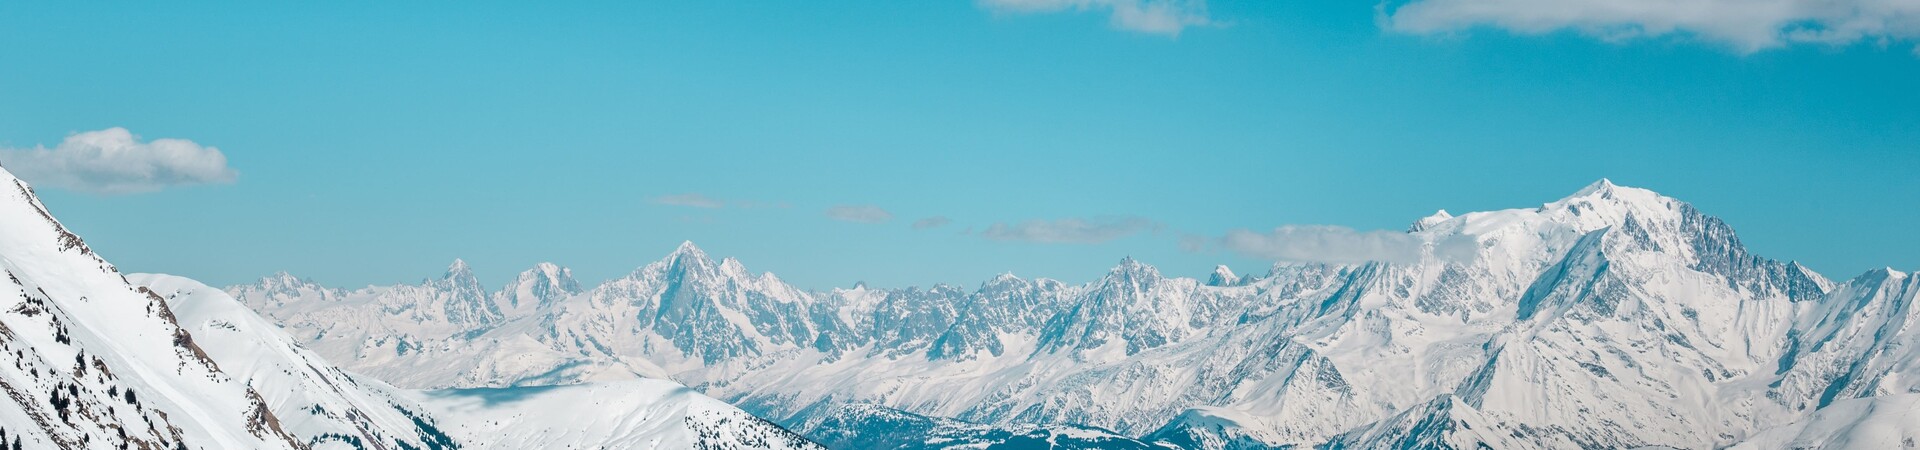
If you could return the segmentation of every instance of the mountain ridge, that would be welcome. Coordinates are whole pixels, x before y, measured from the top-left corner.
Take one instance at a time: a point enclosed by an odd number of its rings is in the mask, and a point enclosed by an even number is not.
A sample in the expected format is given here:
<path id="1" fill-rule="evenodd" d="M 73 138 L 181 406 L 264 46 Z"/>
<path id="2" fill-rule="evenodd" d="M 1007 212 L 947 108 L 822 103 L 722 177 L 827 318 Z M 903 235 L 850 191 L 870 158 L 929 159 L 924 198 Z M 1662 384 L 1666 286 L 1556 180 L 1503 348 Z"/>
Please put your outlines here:
<path id="1" fill-rule="evenodd" d="M 914 415 L 992 427 L 1075 425 L 1144 437 L 1184 420 L 1195 407 L 1254 412 L 1253 429 L 1190 428 L 1221 439 L 1182 435 L 1195 442 L 1258 442 L 1273 446 L 1403 442 L 1545 446 L 1723 446 L 1737 443 L 1756 430 L 1793 422 L 1834 401 L 1908 387 L 1873 375 L 1908 359 L 1877 337 L 1819 324 L 1862 316 L 1852 310 L 1897 311 L 1902 290 L 1860 290 L 1852 302 L 1832 300 L 1839 285 L 1802 266 L 1750 254 L 1728 225 L 1685 202 L 1603 180 L 1561 199 L 1530 208 L 1428 216 L 1405 234 L 1421 247 L 1412 260 L 1342 264 L 1276 263 L 1263 275 L 1241 277 L 1217 268 L 1211 280 L 1163 276 L 1154 267 L 1126 257 L 1097 280 L 1080 284 L 1002 274 L 968 290 L 942 284 L 929 288 L 799 290 L 728 258 L 717 263 L 690 242 L 627 275 L 554 302 L 547 312 L 436 341 L 431 346 L 470 349 L 438 356 L 447 371 L 400 375 L 418 387 L 534 384 L 653 374 L 671 378 L 808 434 L 841 405 L 865 403 Z M 556 356 L 516 373 L 453 367 L 505 354 L 506 342 Z M 1518 435 L 1423 435 L 1395 422 L 1494 426 Z M 388 356 L 378 352 L 339 355 L 370 370 L 383 370 Z M 1904 315 L 1885 312 L 1880 329 L 1898 330 Z M 270 311 L 282 302 L 236 296 Z M 1682 397 L 1717 403 L 1716 410 L 1672 400 Z M 1536 414 L 1542 408 L 1592 414 Z"/>

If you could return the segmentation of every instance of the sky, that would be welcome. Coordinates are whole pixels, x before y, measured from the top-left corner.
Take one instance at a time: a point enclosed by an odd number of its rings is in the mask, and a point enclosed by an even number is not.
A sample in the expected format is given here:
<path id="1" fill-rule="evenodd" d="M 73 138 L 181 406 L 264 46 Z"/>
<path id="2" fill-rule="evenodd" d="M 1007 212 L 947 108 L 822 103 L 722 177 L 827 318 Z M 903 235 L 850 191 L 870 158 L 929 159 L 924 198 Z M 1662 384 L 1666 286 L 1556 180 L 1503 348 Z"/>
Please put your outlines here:
<path id="1" fill-rule="evenodd" d="M 246 282 L 282 270 L 337 287 L 417 282 L 463 257 L 491 289 L 542 260 L 566 265 L 586 283 L 626 274 L 691 240 L 714 256 L 732 256 L 802 287 L 974 285 L 1002 272 L 1088 282 L 1127 256 L 1155 265 L 1168 275 L 1205 276 L 1217 263 L 1259 274 L 1275 261 L 1225 245 L 1224 235 L 1305 226 L 1357 235 L 1400 229 L 1438 209 L 1460 212 L 1538 206 L 1602 178 L 1680 198 L 1730 222 L 1753 251 L 1844 279 L 1871 268 L 1920 269 L 1920 209 L 1912 204 L 1920 185 L 1920 6 L 1912 0 L 1783 1 L 1766 10 L 1732 0 L 1420 0 L 1383 2 L 1061 0 L 588 3 L 537 6 L 523 2 L 0 2 L 0 163 L 36 185 L 52 212 L 122 270 L 186 275 L 216 285 Z"/>

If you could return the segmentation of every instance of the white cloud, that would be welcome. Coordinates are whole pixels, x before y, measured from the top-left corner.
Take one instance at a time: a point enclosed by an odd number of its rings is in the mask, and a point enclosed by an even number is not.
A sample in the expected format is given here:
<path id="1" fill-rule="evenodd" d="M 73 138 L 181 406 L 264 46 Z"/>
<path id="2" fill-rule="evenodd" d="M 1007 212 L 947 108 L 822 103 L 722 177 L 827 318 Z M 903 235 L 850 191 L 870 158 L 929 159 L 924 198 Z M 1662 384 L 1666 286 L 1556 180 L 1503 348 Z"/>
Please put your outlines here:
<path id="1" fill-rule="evenodd" d="M 933 216 L 920 219 L 912 223 L 911 227 L 916 230 L 935 228 L 941 227 L 950 224 L 952 220 L 943 216 Z"/>
<path id="2" fill-rule="evenodd" d="M 216 148 L 181 139 L 158 139 L 143 143 L 125 128 L 116 127 L 80 133 L 69 136 L 54 148 L 37 147 L 30 149 L 0 148 L 0 163 L 17 176 L 36 185 L 100 194 L 121 194 L 149 192 L 175 186 L 230 183 L 236 180 L 238 172 L 228 167 L 226 157 Z"/>
<path id="3" fill-rule="evenodd" d="M 1113 240 L 1146 231 L 1157 230 L 1161 227 L 1158 223 L 1139 217 L 1104 217 L 1092 219 L 1068 218 L 1051 221 L 1031 220 L 1016 224 L 994 223 L 978 234 L 984 238 L 1002 241 L 1024 241 L 1042 243 L 1061 243 L 1094 244 Z"/>
<path id="4" fill-rule="evenodd" d="M 652 198 L 651 202 L 656 204 L 674 206 L 683 206 L 699 208 L 714 209 L 725 207 L 725 202 L 711 197 L 696 193 L 685 193 L 681 194 L 666 195 Z"/>
<path id="5" fill-rule="evenodd" d="M 1912 0 L 1412 0 L 1393 7 L 1382 3 L 1386 26 L 1395 31 L 1418 34 L 1446 33 L 1481 26 L 1497 27 L 1525 35 L 1571 30 L 1608 40 L 1619 40 L 1670 35 L 1687 35 L 1724 43 L 1746 53 L 1796 43 L 1848 44 L 1865 41 L 1883 45 L 1920 38 L 1920 1 Z"/>
<path id="6" fill-rule="evenodd" d="M 1222 247 L 1246 256 L 1280 261 L 1343 264 L 1377 261 L 1399 263 L 1418 261 L 1432 244 L 1432 256 L 1446 260 L 1469 260 L 1475 255 L 1476 245 L 1471 238 L 1463 237 L 1450 238 L 1431 244 L 1422 238 L 1404 232 L 1384 231 L 1361 232 L 1346 227 L 1330 226 L 1290 226 L 1277 227 L 1269 233 L 1240 230 L 1229 232 L 1220 242 Z"/>
<path id="7" fill-rule="evenodd" d="M 1025 14 L 1091 11 L 1108 13 L 1111 26 L 1119 29 L 1138 32 L 1176 36 L 1186 28 L 1192 26 L 1204 26 L 1214 24 L 1207 16 L 1206 0 L 978 0 L 979 6 L 997 13 L 1012 13 Z"/>
<path id="8" fill-rule="evenodd" d="M 879 207 L 870 205 L 840 205 L 829 208 L 825 214 L 833 219 L 852 222 L 865 223 L 881 223 L 889 221 L 893 218 L 893 214 Z"/>

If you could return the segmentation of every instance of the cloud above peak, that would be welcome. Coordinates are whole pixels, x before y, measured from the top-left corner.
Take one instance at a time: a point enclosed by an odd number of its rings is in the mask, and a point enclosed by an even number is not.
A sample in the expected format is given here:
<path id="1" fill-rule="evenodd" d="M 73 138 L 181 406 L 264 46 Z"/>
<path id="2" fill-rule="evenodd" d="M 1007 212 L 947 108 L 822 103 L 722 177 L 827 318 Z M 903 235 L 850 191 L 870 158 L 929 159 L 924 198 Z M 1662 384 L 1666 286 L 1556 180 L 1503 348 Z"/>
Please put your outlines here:
<path id="1" fill-rule="evenodd" d="M 979 6 L 995 13 L 1010 14 L 1028 14 L 1074 12 L 1103 12 L 1109 15 L 1109 24 L 1116 29 L 1145 33 L 1176 36 L 1187 27 L 1213 25 L 1213 21 L 1208 18 L 1205 0 L 977 0 Z"/>
<path id="2" fill-rule="evenodd" d="M 20 178 L 39 186 L 99 194 L 125 194 L 149 192 L 177 186 L 233 183 L 239 174 L 227 165 L 226 157 L 217 148 L 182 139 L 156 139 L 144 142 L 125 128 L 114 127 L 70 135 L 54 148 L 37 147 L 29 149 L 0 148 L 0 164 Z"/>
<path id="3" fill-rule="evenodd" d="M 1498 28 L 1520 34 L 1542 34 L 1569 30 L 1611 41 L 1674 35 L 1691 36 L 1728 45 L 1746 53 L 1798 43 L 1844 45 L 1862 42 L 1888 44 L 1894 41 L 1910 42 L 1920 37 L 1920 1 L 1908 0 L 1413 0 L 1381 5 L 1384 26 L 1402 33 L 1431 34 L 1460 31 L 1477 27 Z"/>

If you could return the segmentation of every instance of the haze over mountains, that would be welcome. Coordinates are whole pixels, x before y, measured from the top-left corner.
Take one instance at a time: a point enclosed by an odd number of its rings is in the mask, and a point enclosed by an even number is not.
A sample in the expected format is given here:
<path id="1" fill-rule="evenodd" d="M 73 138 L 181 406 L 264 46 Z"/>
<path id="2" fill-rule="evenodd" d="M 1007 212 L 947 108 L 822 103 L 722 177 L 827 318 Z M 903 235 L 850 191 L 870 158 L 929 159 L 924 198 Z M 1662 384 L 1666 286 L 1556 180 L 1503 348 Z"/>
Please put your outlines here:
<path id="1" fill-rule="evenodd" d="M 1684 202 L 1602 180 L 1565 198 L 1530 208 L 1435 216 L 1415 220 L 1406 235 L 1422 245 L 1407 261 L 1342 264 L 1279 264 L 1260 274 L 1240 275 L 1222 266 L 1207 280 L 1163 276 L 1147 263 L 1126 259 L 1084 285 L 1003 275 L 970 287 L 802 290 L 686 243 L 665 258 L 597 286 L 582 286 L 559 266 L 542 263 L 495 292 L 483 288 L 461 261 L 419 284 L 346 289 L 320 286 L 283 273 L 226 292 L 277 322 L 302 344 L 348 370 L 408 388 L 497 388 L 595 383 L 644 378 L 674 380 L 835 448 L 935 448 L 963 444 L 1050 442 L 1059 447 L 1606 448 L 1646 446 L 1680 448 L 1901 445 L 1915 438 L 1902 395 L 1920 391 L 1911 344 L 1916 281 L 1907 273 L 1880 269 L 1838 283 L 1799 265 L 1750 254 L 1728 225 Z"/>

